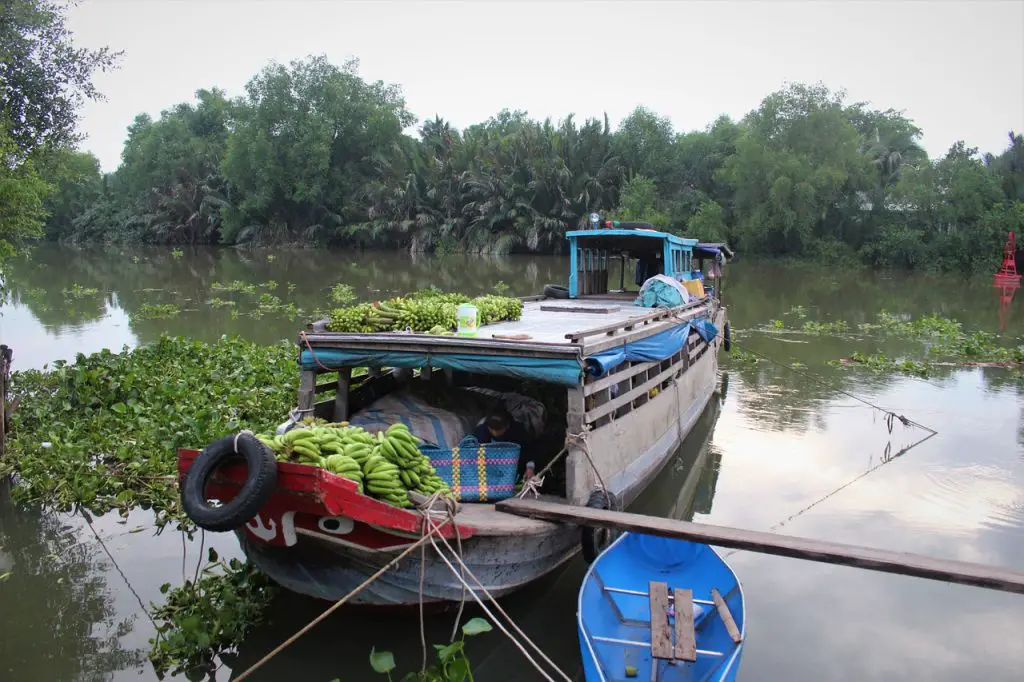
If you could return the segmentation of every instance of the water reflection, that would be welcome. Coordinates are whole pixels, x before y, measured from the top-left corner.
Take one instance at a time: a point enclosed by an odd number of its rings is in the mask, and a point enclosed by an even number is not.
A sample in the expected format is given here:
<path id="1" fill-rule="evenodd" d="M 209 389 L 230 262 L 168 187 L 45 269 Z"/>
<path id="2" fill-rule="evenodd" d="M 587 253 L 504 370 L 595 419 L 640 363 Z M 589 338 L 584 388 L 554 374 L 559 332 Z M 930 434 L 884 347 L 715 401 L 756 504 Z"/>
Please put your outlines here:
<path id="1" fill-rule="evenodd" d="M 115 607 L 115 598 L 107 580 L 107 567 L 99 546 L 82 541 L 60 516 L 35 509 L 17 508 L 10 502 L 8 481 L 0 481 L 0 574 L 11 573 L 0 585 L 0 678 L 7 680 L 108 680 L 113 672 L 138 668 L 144 662 L 144 651 L 123 648 L 121 641 L 134 627 L 134 617 L 121 617 Z"/>

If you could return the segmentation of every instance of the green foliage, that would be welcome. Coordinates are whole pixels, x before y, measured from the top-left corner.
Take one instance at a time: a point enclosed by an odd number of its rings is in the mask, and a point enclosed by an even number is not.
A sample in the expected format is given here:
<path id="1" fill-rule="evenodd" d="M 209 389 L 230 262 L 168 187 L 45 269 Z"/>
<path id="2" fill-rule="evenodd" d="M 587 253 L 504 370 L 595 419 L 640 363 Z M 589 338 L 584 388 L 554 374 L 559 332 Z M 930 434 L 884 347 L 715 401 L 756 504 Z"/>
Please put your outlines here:
<path id="1" fill-rule="evenodd" d="M 220 560 L 215 550 L 210 548 L 207 563 L 196 581 L 186 581 L 182 586 L 161 585 L 161 593 L 166 595 L 165 602 L 153 609 L 152 615 L 157 624 L 157 636 L 152 639 L 149 657 L 158 676 L 212 671 L 215 657 L 231 651 L 240 644 L 251 628 L 261 622 L 266 608 L 276 591 L 268 578 L 249 564 L 233 559 L 227 562 Z"/>
<path id="2" fill-rule="evenodd" d="M 656 209 L 656 186 L 654 181 L 642 175 L 636 175 L 624 183 L 621 191 L 619 208 L 610 214 L 609 218 L 617 220 L 646 222 L 656 226 L 667 226 L 669 218 L 667 214 Z"/>
<path id="3" fill-rule="evenodd" d="M 0 119 L 0 265 L 15 252 L 16 245 L 24 240 L 41 236 L 43 232 L 43 220 L 45 215 L 44 200 L 53 188 L 37 173 L 32 159 L 19 159 L 20 151 Z"/>
<path id="4" fill-rule="evenodd" d="M 293 343 L 263 346 L 228 337 L 213 344 L 166 337 L 150 345 L 115 354 L 106 350 L 89 356 L 79 355 L 74 363 L 57 362 L 47 371 L 14 372 L 11 382 L 12 394 L 22 403 L 13 417 L 7 458 L 0 460 L 0 475 L 16 473 L 21 483 L 12 490 L 16 500 L 44 503 L 63 511 L 79 505 L 97 514 L 116 508 L 124 513 L 136 506 L 152 507 L 161 526 L 172 520 L 189 525 L 180 510 L 176 482 L 177 447 L 200 448 L 222 436 L 246 428 L 259 429 L 281 418 L 293 403 L 297 384 Z"/>
<path id="5" fill-rule="evenodd" d="M 409 672 L 401 678 L 401 682 L 455 682 L 474 681 L 470 664 L 465 652 L 465 638 L 489 632 L 494 628 L 485 618 L 475 617 L 463 624 L 461 637 L 447 645 L 434 645 L 438 661 L 419 672 Z M 388 651 L 377 651 L 375 647 L 371 651 L 369 658 L 371 668 L 377 673 L 387 675 L 389 682 L 393 680 L 391 673 L 397 667 L 392 653 Z"/>
<path id="6" fill-rule="evenodd" d="M 181 309 L 175 304 L 156 304 L 142 303 L 138 309 L 131 315 L 132 319 L 164 319 L 178 315 Z"/>
<path id="7" fill-rule="evenodd" d="M 649 222 L 668 231 L 710 241 L 725 241 L 744 253 L 807 259 L 838 266 L 907 267 L 970 272 L 995 268 L 1006 233 L 1024 221 L 1024 137 L 1011 132 L 1007 151 L 983 157 L 959 143 L 933 164 L 919 145 L 921 130 L 899 110 L 875 110 L 818 84 L 790 84 L 768 96 L 740 122 L 722 116 L 703 130 L 676 134 L 669 119 L 639 106 L 613 132 L 607 120 L 530 120 L 523 111 L 504 110 L 484 122 L 459 130 L 440 117 L 424 121 L 414 137 L 402 132 L 414 122 L 398 87 L 361 79 L 355 60 L 336 67 L 321 56 L 266 67 L 249 82 L 244 96 L 229 101 L 221 90 L 199 90 L 196 101 L 171 107 L 156 120 L 141 114 L 129 129 L 120 169 L 99 181 L 79 158 L 81 189 L 62 179 L 47 230 L 48 238 L 169 243 L 308 244 L 453 253 L 564 252 L 566 231 L 586 226 L 591 211 L 622 220 Z"/>
<path id="8" fill-rule="evenodd" d="M 112 68 L 117 56 L 105 48 L 94 50 L 76 48 L 66 24 L 67 4 L 48 0 L 6 0 L 0 7 L 0 267 L 20 242 L 42 236 L 46 212 L 64 213 L 96 201 L 92 188 L 98 173 L 77 175 L 83 164 L 69 149 L 79 139 L 75 130 L 79 110 L 84 101 L 101 97 L 90 82 L 95 71 Z M 56 185 L 56 198 L 46 201 Z M 80 200 L 75 207 L 72 196 Z"/>
<path id="9" fill-rule="evenodd" d="M 66 24 L 68 3 L 51 0 L 6 0 L 0 7 L 0 61 L 3 86 L 0 90 L 0 119 L 23 158 L 45 147 L 55 148 L 69 146 L 77 142 L 76 125 L 80 108 L 85 101 L 101 99 L 91 81 L 94 73 L 112 68 L 118 56 L 107 48 L 92 50 L 75 47 Z"/>

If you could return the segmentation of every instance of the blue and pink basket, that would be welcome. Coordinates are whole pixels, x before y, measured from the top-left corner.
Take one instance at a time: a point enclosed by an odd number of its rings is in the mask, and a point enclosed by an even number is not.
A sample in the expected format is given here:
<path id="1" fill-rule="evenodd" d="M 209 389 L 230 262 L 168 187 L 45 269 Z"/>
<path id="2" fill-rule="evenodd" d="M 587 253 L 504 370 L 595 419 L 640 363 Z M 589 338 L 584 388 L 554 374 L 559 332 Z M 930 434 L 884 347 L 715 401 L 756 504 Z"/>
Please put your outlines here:
<path id="1" fill-rule="evenodd" d="M 480 443 L 476 437 L 469 435 L 463 438 L 457 446 L 449 449 L 426 444 L 419 448 L 429 459 L 438 476 L 447 483 L 456 499 L 463 502 L 490 502 L 510 498 L 515 492 L 516 478 L 521 448 L 519 444 L 498 442 Z"/>

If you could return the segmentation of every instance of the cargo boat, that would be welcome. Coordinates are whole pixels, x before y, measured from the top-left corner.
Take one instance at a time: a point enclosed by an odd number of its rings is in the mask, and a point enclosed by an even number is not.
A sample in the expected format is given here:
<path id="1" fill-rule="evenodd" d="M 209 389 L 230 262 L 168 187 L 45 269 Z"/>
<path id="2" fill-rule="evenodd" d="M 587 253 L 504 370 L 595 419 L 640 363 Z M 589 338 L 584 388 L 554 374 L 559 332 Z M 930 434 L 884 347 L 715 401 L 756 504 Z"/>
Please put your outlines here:
<path id="1" fill-rule="evenodd" d="M 492 380 L 541 386 L 545 396 L 561 405 L 564 422 L 554 426 L 562 435 L 550 450 L 567 450 L 540 491 L 541 498 L 570 505 L 627 506 L 642 493 L 681 444 L 711 399 L 716 383 L 719 348 L 729 349 L 730 330 L 722 293 L 721 266 L 733 256 L 726 245 L 702 243 L 642 226 L 569 231 L 570 267 L 567 287 L 547 286 L 543 295 L 525 297 L 521 319 L 482 326 L 475 337 L 437 336 L 397 332 L 363 334 L 330 332 L 324 321 L 310 325 L 298 338 L 298 361 L 301 375 L 297 406 L 279 433 L 309 414 L 337 422 L 355 419 L 378 401 L 417 381 L 437 381 L 450 386 L 472 386 Z M 273 491 L 254 516 L 233 528 L 247 557 L 277 583 L 294 592 L 329 600 L 340 599 L 418 540 L 421 534 L 421 512 L 399 508 L 360 493 L 355 483 L 313 466 L 280 462 Z M 505 595 L 556 569 L 582 550 L 592 560 L 610 540 L 577 527 L 517 517 L 497 511 L 493 502 L 464 502 L 442 533 L 461 542 L 463 561 L 494 597 Z M 420 553 L 416 550 L 354 597 L 352 603 L 388 606 L 463 600 L 463 587 L 445 564 L 427 551 L 421 591 Z M 636 285 L 659 274 L 684 283 L 703 279 L 707 264 L 709 286 L 687 287 L 705 294 L 668 308 L 639 306 L 637 292 L 625 290 L 626 272 L 634 269 Z M 210 499 L 230 502 L 253 486 L 245 465 L 233 464 L 217 468 L 204 489 Z M 183 482 L 201 452 L 179 449 L 179 473 Z M 521 460 L 550 458 L 555 452 L 523 452 Z M 619 287 L 609 289 L 612 265 L 618 265 Z M 317 378 L 330 371 L 337 379 L 321 383 Z M 354 368 L 369 368 L 356 378 Z M 429 432 L 416 435 L 433 441 Z"/>

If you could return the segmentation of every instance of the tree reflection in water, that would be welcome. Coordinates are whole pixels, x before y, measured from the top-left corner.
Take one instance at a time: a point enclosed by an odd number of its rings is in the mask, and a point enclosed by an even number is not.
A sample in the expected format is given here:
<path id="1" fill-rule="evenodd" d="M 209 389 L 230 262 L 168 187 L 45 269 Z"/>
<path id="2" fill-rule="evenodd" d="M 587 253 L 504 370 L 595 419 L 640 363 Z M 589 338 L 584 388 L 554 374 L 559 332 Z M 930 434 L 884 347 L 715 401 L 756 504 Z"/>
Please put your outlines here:
<path id="1" fill-rule="evenodd" d="M 109 680 L 113 672 L 140 667 L 145 662 L 145 651 L 123 649 L 119 640 L 133 630 L 133 618 L 118 619 L 106 577 L 107 567 L 102 551 L 91 536 L 80 535 L 63 517 L 37 509 L 16 507 L 9 499 L 10 482 L 0 479 L 0 573 L 11 572 L 0 587 L 0 678 L 7 680 Z"/>

